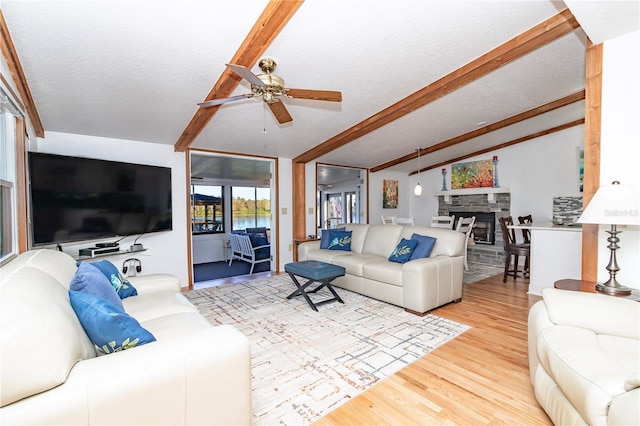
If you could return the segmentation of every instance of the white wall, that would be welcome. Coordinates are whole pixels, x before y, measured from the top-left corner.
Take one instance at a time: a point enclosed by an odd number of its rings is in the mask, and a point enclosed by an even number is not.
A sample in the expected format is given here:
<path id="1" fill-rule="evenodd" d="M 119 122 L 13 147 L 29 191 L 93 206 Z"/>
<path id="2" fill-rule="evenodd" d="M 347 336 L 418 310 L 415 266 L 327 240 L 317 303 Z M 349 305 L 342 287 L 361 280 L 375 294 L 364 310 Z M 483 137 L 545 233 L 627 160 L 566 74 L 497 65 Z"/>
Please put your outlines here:
<path id="1" fill-rule="evenodd" d="M 532 213 L 534 220 L 551 221 L 553 196 L 581 196 L 577 184 L 577 149 L 583 145 L 584 135 L 584 126 L 577 126 L 569 129 L 469 159 L 464 161 L 488 159 L 497 154 L 500 160 L 498 166 L 500 187 L 511 188 L 512 216 Z M 640 30 L 605 42 L 604 47 L 600 185 L 608 185 L 614 180 L 632 184 L 640 191 L 640 173 L 638 173 L 637 154 L 640 138 L 640 38 Z M 369 193 L 371 213 L 370 222 L 377 223 L 382 212 L 388 214 L 405 215 L 406 200 L 410 202 L 409 215 L 414 216 L 417 225 L 428 225 L 431 216 L 436 214 L 438 207 L 437 198 L 432 195 L 442 188 L 442 176 L 439 168 L 408 177 L 402 174 L 386 171 L 370 174 L 371 188 Z M 640 289 L 640 229 L 636 226 L 623 228 L 617 259 L 621 269 L 617 276 L 622 285 Z M 398 209 L 382 209 L 382 179 L 399 179 L 400 202 Z M 598 281 L 602 282 L 608 279 L 607 265 L 610 253 L 607 247 L 607 226 L 601 226 L 599 241 L 598 268 Z M 422 197 L 413 196 L 413 189 L 418 181 L 423 185 Z M 447 187 L 450 191 L 450 164 L 447 168 Z"/>
<path id="2" fill-rule="evenodd" d="M 418 215 L 413 212 L 410 205 L 411 198 L 416 196 L 413 194 L 415 182 L 410 187 L 410 180 L 406 173 L 385 170 L 378 172 L 369 174 L 369 186 L 368 190 L 369 204 L 369 223 L 375 224 L 381 222 L 381 215 L 389 216 L 394 215 L 400 217 L 404 217 L 415 216 L 416 224 L 420 223 Z M 383 208 L 383 180 L 398 180 L 398 207 L 394 209 Z"/>
<path id="3" fill-rule="evenodd" d="M 173 146 L 126 140 L 52 132 L 47 132 L 44 139 L 40 138 L 34 143 L 30 143 L 29 150 L 40 152 L 136 163 L 167 167 L 171 167 L 173 231 L 145 234 L 138 241 L 148 250 L 129 256 L 122 255 L 106 257 L 119 267 L 126 258 L 133 257 L 141 259 L 143 274 L 164 272 L 176 275 L 184 286 L 188 285 L 187 236 L 187 206 L 185 153 L 174 152 Z M 92 246 L 94 242 L 81 244 L 69 243 L 62 245 L 63 251 L 76 256 L 79 248 Z M 137 236 L 125 238 L 119 243 L 123 247 L 128 247 Z"/>
<path id="4" fill-rule="evenodd" d="M 139 240 L 148 250 L 134 255 L 143 262 L 143 273 L 170 273 L 176 275 L 184 287 L 188 286 L 188 272 L 191 267 L 187 258 L 187 234 L 189 230 L 187 217 L 188 205 L 185 153 L 175 153 L 173 146 L 126 140 L 51 132 L 47 132 L 46 137 L 29 146 L 29 150 L 34 151 L 59 154 L 171 167 L 172 171 L 172 187 L 173 231 L 143 235 Z M 292 243 L 292 193 L 291 189 L 292 175 L 291 159 L 279 158 L 278 167 L 280 189 L 278 193 L 278 223 L 276 229 L 272 229 L 272 240 L 279 251 L 278 265 L 280 270 L 284 270 L 284 264 L 293 260 Z M 88 242 L 83 244 L 63 243 L 63 251 L 76 255 L 79 248 L 94 245 Z M 112 256 L 106 257 L 120 267 L 123 260 L 133 256 Z M 121 240 L 121 246 L 127 247 L 136 236 Z"/>
<path id="5" fill-rule="evenodd" d="M 292 163 L 291 159 L 285 158 L 279 158 L 278 164 L 279 170 L 279 174 L 278 178 L 279 182 L 278 200 L 279 204 L 278 215 L 278 228 L 276 232 L 272 232 L 272 236 L 275 235 L 278 240 L 279 256 L 278 269 L 283 272 L 285 264 L 293 261 L 293 231 L 292 216 L 293 212 L 292 205 L 293 201 L 292 196 Z"/>
<path id="6" fill-rule="evenodd" d="M 603 48 L 603 67 L 601 151 L 600 185 L 609 185 L 612 181 L 617 180 L 624 184 L 633 184 L 640 192 L 640 174 L 638 170 L 638 149 L 640 142 L 640 30 L 605 42 Z M 617 260 L 621 269 L 617 276 L 618 281 L 627 287 L 640 288 L 640 230 L 638 226 L 619 228 L 624 231 L 620 234 L 620 248 L 617 252 Z M 599 238 L 598 269 L 598 280 L 602 282 L 608 280 L 607 264 L 609 260 L 610 252 L 607 248 L 607 235 L 604 231 L 608 226 L 601 226 Z"/>
<path id="7" fill-rule="evenodd" d="M 579 196 L 578 149 L 583 146 L 584 126 L 581 125 L 503 149 L 464 160 L 469 161 L 490 159 L 495 155 L 499 156 L 498 171 L 499 185 L 503 188 L 511 188 L 511 216 L 532 214 L 535 221 L 551 221 L 552 215 L 553 198 L 559 196 Z M 384 171 L 371 174 L 371 223 L 377 223 L 381 214 L 395 214 L 399 216 L 413 216 L 417 225 L 429 226 L 432 216 L 438 213 L 438 200 L 434 194 L 442 189 L 442 180 L 441 167 L 408 177 L 406 174 Z M 382 179 L 399 179 L 399 209 L 382 209 Z M 446 183 L 447 189 L 451 192 L 451 165 L 447 165 Z M 414 187 L 419 180 L 424 190 L 420 197 L 414 195 Z"/>

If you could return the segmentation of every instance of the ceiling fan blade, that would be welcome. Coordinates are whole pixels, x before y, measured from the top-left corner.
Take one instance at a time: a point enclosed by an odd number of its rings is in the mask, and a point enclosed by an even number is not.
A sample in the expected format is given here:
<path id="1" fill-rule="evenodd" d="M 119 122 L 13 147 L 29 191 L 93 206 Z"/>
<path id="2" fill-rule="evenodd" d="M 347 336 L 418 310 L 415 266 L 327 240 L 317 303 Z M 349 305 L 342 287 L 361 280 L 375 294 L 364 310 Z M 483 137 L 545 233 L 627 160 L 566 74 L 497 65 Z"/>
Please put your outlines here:
<path id="1" fill-rule="evenodd" d="M 246 80 L 253 85 L 260 86 L 264 86 L 264 83 L 254 74 L 247 68 L 243 66 L 231 64 L 226 64 L 226 66 Z"/>
<path id="2" fill-rule="evenodd" d="M 338 102 L 342 102 L 342 96 L 341 92 L 337 91 L 318 90 L 298 89 L 289 88 L 285 94 L 293 98 L 304 99 Z"/>
<path id="3" fill-rule="evenodd" d="M 208 107 L 222 104 L 239 100 L 253 97 L 255 95 L 253 94 L 242 94 L 244 95 L 239 95 L 227 98 L 222 98 L 210 100 L 200 103 L 198 103 L 199 106 L 204 107 Z"/>
<path id="4" fill-rule="evenodd" d="M 278 100 L 274 100 L 273 102 L 268 105 L 270 109 L 279 123 L 282 124 L 293 121 L 289 113 L 285 106 L 282 102 Z"/>

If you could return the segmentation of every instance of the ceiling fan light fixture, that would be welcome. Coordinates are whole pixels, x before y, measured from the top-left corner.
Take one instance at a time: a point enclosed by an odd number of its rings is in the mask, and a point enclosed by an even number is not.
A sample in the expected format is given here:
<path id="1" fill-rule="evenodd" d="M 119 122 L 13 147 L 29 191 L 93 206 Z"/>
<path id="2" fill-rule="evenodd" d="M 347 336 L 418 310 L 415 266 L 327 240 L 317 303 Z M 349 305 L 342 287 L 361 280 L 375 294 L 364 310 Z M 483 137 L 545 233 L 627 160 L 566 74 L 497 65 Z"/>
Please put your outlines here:
<path id="1" fill-rule="evenodd" d="M 278 99 L 279 97 L 297 99 L 317 100 L 321 101 L 338 102 L 342 102 L 342 94 L 338 91 L 303 89 L 296 89 L 286 88 L 284 80 L 280 77 L 272 73 L 275 69 L 277 65 L 275 60 L 271 58 L 263 58 L 258 64 L 264 73 L 257 75 L 244 66 L 233 64 L 226 64 L 227 68 L 251 84 L 251 93 L 224 98 L 213 99 L 197 104 L 202 107 L 210 107 L 248 98 L 261 97 L 268 106 L 279 124 L 284 124 L 292 121 L 292 118 L 283 102 Z"/>

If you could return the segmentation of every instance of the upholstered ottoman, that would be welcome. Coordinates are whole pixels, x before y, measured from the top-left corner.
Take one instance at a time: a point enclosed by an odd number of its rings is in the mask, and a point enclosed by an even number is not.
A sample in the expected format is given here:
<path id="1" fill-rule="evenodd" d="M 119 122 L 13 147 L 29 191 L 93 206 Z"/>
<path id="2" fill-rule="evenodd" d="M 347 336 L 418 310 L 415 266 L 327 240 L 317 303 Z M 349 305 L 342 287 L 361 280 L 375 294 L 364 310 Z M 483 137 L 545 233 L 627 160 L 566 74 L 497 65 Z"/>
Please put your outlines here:
<path id="1" fill-rule="evenodd" d="M 289 274 L 297 288 L 294 292 L 287 296 L 287 299 L 302 295 L 314 311 L 318 311 L 317 306 L 327 303 L 336 301 L 344 303 L 331 284 L 331 281 L 340 276 L 345 275 L 345 268 L 320 261 L 310 260 L 290 263 L 285 264 L 285 271 Z M 316 293 L 325 286 L 333 296 L 333 298 L 314 303 L 310 298 L 308 293 Z M 296 276 L 302 277 L 308 280 L 305 284 L 300 284 Z M 309 291 L 305 290 L 313 283 L 320 283 L 317 287 Z"/>

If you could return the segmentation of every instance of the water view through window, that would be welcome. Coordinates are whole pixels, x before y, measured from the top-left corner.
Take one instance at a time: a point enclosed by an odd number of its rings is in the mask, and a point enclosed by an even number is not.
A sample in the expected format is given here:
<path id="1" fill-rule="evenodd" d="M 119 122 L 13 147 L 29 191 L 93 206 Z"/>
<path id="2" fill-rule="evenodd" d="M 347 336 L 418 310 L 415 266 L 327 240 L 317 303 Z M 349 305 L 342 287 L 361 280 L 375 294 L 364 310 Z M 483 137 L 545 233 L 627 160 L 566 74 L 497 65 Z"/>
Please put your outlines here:
<path id="1" fill-rule="evenodd" d="M 244 187 L 235 186 L 231 188 L 232 200 L 232 230 L 242 230 L 248 228 L 261 227 L 270 228 L 271 217 L 270 200 L 270 188 Z"/>
<path id="2" fill-rule="evenodd" d="M 234 230 L 238 230 L 255 227 L 261 227 L 270 228 L 270 217 L 258 216 L 257 220 L 253 217 L 233 217 L 232 222 L 232 227 Z"/>
<path id="3" fill-rule="evenodd" d="M 198 185 L 194 184 L 191 188 L 191 208 L 192 232 L 196 234 L 230 232 L 225 227 L 225 218 L 231 209 L 231 230 L 242 230 L 259 227 L 271 228 L 270 188 L 244 187 L 231 187 L 231 204 L 228 208 L 224 195 L 224 187 L 217 185 Z"/>

